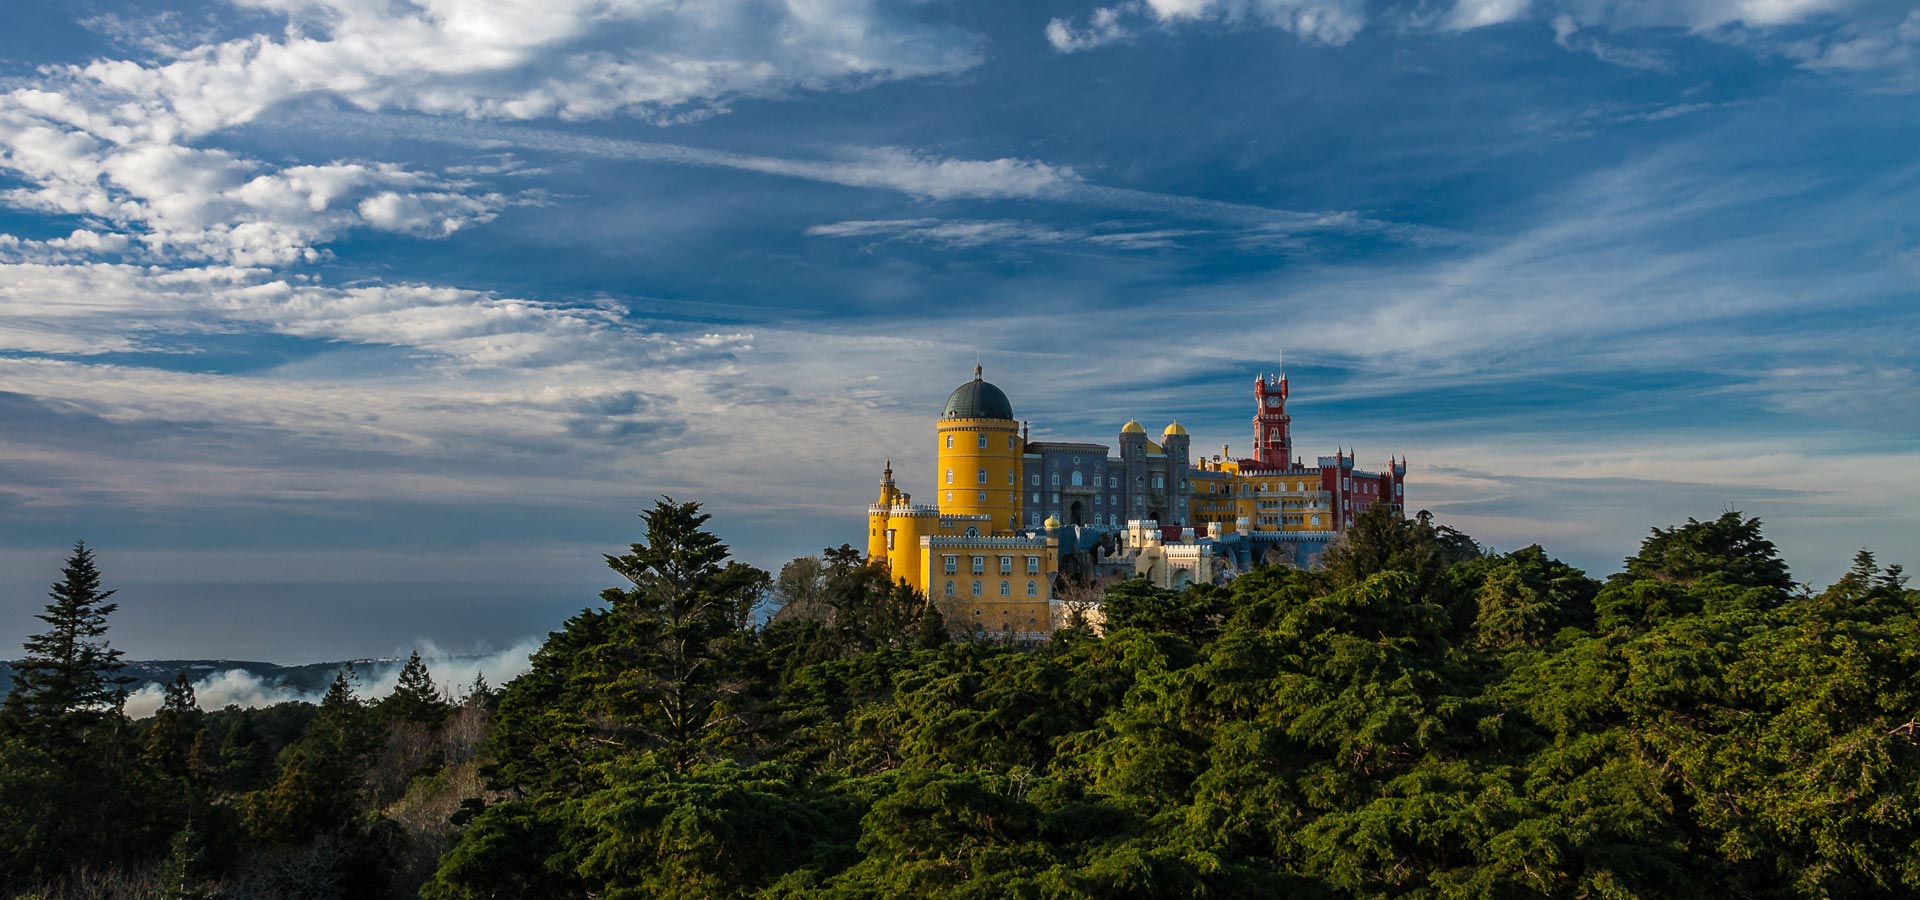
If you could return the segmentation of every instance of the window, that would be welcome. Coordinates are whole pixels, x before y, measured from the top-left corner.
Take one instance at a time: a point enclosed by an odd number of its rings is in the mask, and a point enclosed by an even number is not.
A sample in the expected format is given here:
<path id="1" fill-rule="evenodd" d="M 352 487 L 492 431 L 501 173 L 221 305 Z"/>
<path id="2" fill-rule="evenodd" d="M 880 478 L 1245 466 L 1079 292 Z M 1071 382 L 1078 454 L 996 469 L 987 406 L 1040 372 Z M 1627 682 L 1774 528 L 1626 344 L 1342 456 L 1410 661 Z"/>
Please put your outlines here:
<path id="1" fill-rule="evenodd" d="M 1041 478 L 1040 473 L 1036 472 L 1031 476 L 1031 484 L 1038 487 L 1041 483 Z"/>
<path id="2" fill-rule="evenodd" d="M 984 557 L 980 556 L 975 556 L 971 558 L 971 570 L 973 574 L 980 574 L 984 573 Z"/>
<path id="3" fill-rule="evenodd" d="M 987 491 L 977 491 L 977 502 L 983 504 L 987 502 Z"/>
<path id="4" fill-rule="evenodd" d="M 1269 439 L 1273 441 L 1279 441 L 1281 438 L 1281 433 L 1279 429 L 1269 429 Z"/>
<path id="5" fill-rule="evenodd" d="M 1118 523 L 1117 514 L 1109 514 L 1109 525 L 1117 527 Z"/>
<path id="6" fill-rule="evenodd" d="M 945 594 L 952 597 L 955 593 L 955 581 L 949 578 L 945 583 Z"/>
<path id="7" fill-rule="evenodd" d="M 1109 485 L 1108 483 L 1109 488 L 1117 488 L 1118 480 L 1118 476 L 1112 476 L 1108 478 Z"/>
<path id="8" fill-rule="evenodd" d="M 1031 494 L 1031 502 L 1036 505 L 1041 504 L 1041 496 L 1038 492 Z"/>
<path id="9" fill-rule="evenodd" d="M 1152 481 L 1154 489 L 1163 489 L 1165 486 L 1165 481 L 1164 476 L 1155 474 Z"/>
<path id="10" fill-rule="evenodd" d="M 945 492 L 945 501 L 950 504 L 954 501 L 954 492 L 950 490 Z"/>
<path id="11" fill-rule="evenodd" d="M 977 597 L 982 595 L 982 582 L 979 580 L 972 581 L 971 590 L 972 595 Z"/>
<path id="12" fill-rule="evenodd" d="M 1041 523 L 1041 518 L 1038 512 L 1030 514 L 1030 524 L 1035 527 L 1038 527 Z"/>
<path id="13" fill-rule="evenodd" d="M 1013 485 L 1017 484 L 1017 478 L 1015 473 L 1010 469 L 1007 474 L 1007 482 L 1009 485 Z"/>
<path id="14" fill-rule="evenodd" d="M 1074 486 L 1083 486 L 1084 482 L 1082 473 L 1078 471 L 1071 472 L 1071 484 Z"/>
<path id="15" fill-rule="evenodd" d="M 1050 474 L 1050 485 L 1056 487 L 1060 485 L 1060 478 L 1057 471 Z"/>
<path id="16" fill-rule="evenodd" d="M 896 529 L 887 529 L 886 534 L 886 546 L 888 550 L 893 550 L 895 546 Z"/>
<path id="17" fill-rule="evenodd" d="M 944 570 L 945 574 L 955 574 L 957 569 L 957 557 L 949 555 L 944 557 Z"/>
<path id="18" fill-rule="evenodd" d="M 978 528 L 974 526 L 968 526 L 965 532 L 965 536 L 971 537 L 975 537 L 979 536 Z"/>
<path id="19" fill-rule="evenodd" d="M 988 481 L 988 473 L 986 469 L 979 469 L 977 472 L 977 483 L 982 484 L 986 484 Z"/>
<path id="20" fill-rule="evenodd" d="M 1012 569 L 1013 561 L 1011 556 L 1002 556 L 1000 559 L 1000 573 L 1004 575 L 1012 574 Z"/>
<path id="21" fill-rule="evenodd" d="M 1057 507 L 1061 502 L 1060 494 L 1056 492 L 1052 494 L 1052 504 Z"/>
<path id="22" fill-rule="evenodd" d="M 951 449 L 954 447 L 954 439 L 952 434 L 947 434 L 945 437 L 945 449 Z"/>
<path id="23" fill-rule="evenodd" d="M 1118 505 L 1117 494 L 1110 494 L 1108 498 L 1109 502 L 1109 505 Z"/>
<path id="24" fill-rule="evenodd" d="M 945 472 L 945 479 L 947 484 L 952 484 L 954 481 L 954 474 L 952 469 L 947 469 Z"/>
<path id="25" fill-rule="evenodd" d="M 1100 505 L 1102 500 L 1103 495 L 1096 494 L 1094 497 L 1094 501 L 1095 505 Z"/>
<path id="26" fill-rule="evenodd" d="M 1027 570 L 1028 574 L 1038 574 L 1039 570 L 1040 558 L 1036 556 L 1027 556 Z"/>
<path id="27" fill-rule="evenodd" d="M 1037 581 L 1029 580 L 1027 583 L 1027 594 L 1029 597 L 1033 597 L 1037 596 Z"/>
<path id="28" fill-rule="evenodd" d="M 1311 524 L 1317 527 L 1321 525 L 1321 518 L 1318 514 L 1311 517 Z"/>
<path id="29" fill-rule="evenodd" d="M 1183 491 L 1188 489 L 1189 485 L 1188 481 L 1186 479 L 1182 479 L 1180 483 L 1180 487 Z"/>
<path id="30" fill-rule="evenodd" d="M 1011 596 L 1010 581 L 1002 580 L 999 587 L 1000 595 L 1004 597 Z"/>
<path id="31" fill-rule="evenodd" d="M 1351 490 L 1351 485 L 1350 478 L 1343 478 L 1342 481 L 1343 490 Z"/>
<path id="32" fill-rule="evenodd" d="M 1008 525 L 1009 529 L 1017 528 L 1018 524 L 1018 514 L 1009 514 Z"/>
<path id="33" fill-rule="evenodd" d="M 977 445 L 978 449 L 985 449 L 988 445 L 988 435 L 984 433 L 978 434 Z"/>

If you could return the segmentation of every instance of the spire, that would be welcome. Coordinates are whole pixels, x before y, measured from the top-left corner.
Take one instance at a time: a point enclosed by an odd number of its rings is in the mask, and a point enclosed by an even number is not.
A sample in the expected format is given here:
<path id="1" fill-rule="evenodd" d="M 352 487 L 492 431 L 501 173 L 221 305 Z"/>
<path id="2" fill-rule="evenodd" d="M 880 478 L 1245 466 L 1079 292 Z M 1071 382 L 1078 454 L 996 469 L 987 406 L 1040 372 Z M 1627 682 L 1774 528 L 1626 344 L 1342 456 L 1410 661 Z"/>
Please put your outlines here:
<path id="1" fill-rule="evenodd" d="M 979 381 L 983 380 L 983 366 L 977 362 L 974 368 L 974 380 Z"/>

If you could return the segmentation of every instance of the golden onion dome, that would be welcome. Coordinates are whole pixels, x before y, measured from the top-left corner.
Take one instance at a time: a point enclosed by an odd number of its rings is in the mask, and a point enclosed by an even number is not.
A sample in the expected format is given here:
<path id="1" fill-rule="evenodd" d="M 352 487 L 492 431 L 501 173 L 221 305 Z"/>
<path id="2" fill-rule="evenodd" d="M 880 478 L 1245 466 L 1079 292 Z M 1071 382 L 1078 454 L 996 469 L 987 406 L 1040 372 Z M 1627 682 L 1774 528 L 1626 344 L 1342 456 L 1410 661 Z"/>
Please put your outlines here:
<path id="1" fill-rule="evenodd" d="M 1168 425 L 1163 432 L 1163 436 L 1186 435 L 1188 434 L 1187 430 L 1176 421 Z"/>
<path id="2" fill-rule="evenodd" d="M 1136 420 L 1129 420 L 1121 429 L 1121 434 L 1145 434 L 1146 432 L 1143 426 Z"/>

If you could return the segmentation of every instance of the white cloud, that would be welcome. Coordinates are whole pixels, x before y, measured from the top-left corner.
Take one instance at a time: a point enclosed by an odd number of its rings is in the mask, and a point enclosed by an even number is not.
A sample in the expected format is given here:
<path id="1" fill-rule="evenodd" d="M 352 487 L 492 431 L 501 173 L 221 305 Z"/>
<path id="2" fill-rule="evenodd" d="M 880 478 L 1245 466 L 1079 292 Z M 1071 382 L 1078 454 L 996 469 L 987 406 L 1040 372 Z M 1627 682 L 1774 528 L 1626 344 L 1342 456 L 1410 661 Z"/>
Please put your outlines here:
<path id="1" fill-rule="evenodd" d="M 1465 30 L 1504 23 L 1522 17 L 1528 10 L 1532 0 L 1458 0 L 1443 22 L 1443 27 L 1455 30 Z"/>
<path id="2" fill-rule="evenodd" d="M 1589 53 L 1602 61 L 1627 68 L 1663 72 L 1672 72 L 1672 65 L 1661 55 L 1653 51 L 1622 47 L 1603 41 L 1583 32 L 1579 24 L 1572 16 L 1563 14 L 1554 18 L 1551 23 L 1556 44 L 1569 51 Z"/>
<path id="3" fill-rule="evenodd" d="M 1057 227 L 1023 220 L 949 220 L 919 218 L 895 220 L 854 220 L 811 226 L 805 233 L 812 236 L 846 238 L 865 238 L 929 243 L 952 249 L 959 249 L 998 244 L 1020 244 L 1043 245 L 1082 244 L 1126 250 L 1159 249 L 1176 246 L 1181 239 L 1199 232 L 1176 229 L 1143 229 L 1112 226 L 1091 228 Z"/>
<path id="4" fill-rule="evenodd" d="M 1127 39 L 1148 26 L 1171 27 L 1185 23 L 1210 21 L 1231 26 L 1245 25 L 1280 28 L 1307 42 L 1339 46 L 1350 42 L 1366 24 L 1364 0 L 1134 0 L 1094 9 L 1082 25 L 1062 18 L 1051 18 L 1043 33 L 1057 52 L 1072 53 Z"/>
<path id="5" fill-rule="evenodd" d="M 1674 63 L 1658 51 L 1599 39 L 1588 31 L 1604 31 L 1619 35 L 1651 29 L 1682 29 L 1715 40 L 1737 40 L 1764 53 L 1782 53 L 1815 70 L 1896 74 L 1893 87 L 1920 87 L 1920 14 L 1899 0 L 1455 0 L 1443 12 L 1400 9 L 1391 15 L 1410 29 L 1465 31 L 1535 17 L 1551 22 L 1557 44 L 1618 66 L 1669 73 Z M 1058 53 L 1075 53 L 1130 39 L 1149 27 L 1172 28 L 1197 21 L 1272 27 L 1293 33 L 1307 42 L 1344 46 L 1370 23 L 1365 3 L 1346 0 L 1131 0 L 1093 8 L 1082 21 L 1055 17 L 1044 27 L 1045 38 Z M 1818 28 L 1810 38 L 1785 29 Z"/>
<path id="6" fill-rule="evenodd" d="M 1065 20 L 1053 17 L 1045 28 L 1045 36 L 1056 51 L 1068 53 L 1089 49 L 1128 38 L 1131 33 L 1123 21 L 1124 7 L 1102 7 L 1094 10 L 1083 27 L 1076 28 Z"/>
<path id="7" fill-rule="evenodd" d="M 473 184 L 386 164 L 347 161 L 281 168 L 202 145 L 216 131 L 247 123 L 294 97 L 331 95 L 363 109 L 400 109 L 468 117 L 580 119 L 629 114 L 661 123 L 713 114 L 735 99 L 814 89 L 855 88 L 878 81 L 960 71 L 978 62 L 975 38 L 956 29 L 904 22 L 871 0 L 718 0 L 690 5 L 654 0 L 451 0 L 370 4 L 353 0 L 235 0 L 237 5 L 286 18 L 286 31 L 192 45 L 136 38 L 141 26 L 122 17 L 101 24 L 158 59 L 109 59 L 43 69 L 32 84 L 0 94 L 0 170 L 16 173 L 25 185 L 0 195 L 0 203 L 41 212 L 88 217 L 138 240 L 154 259 L 278 265 L 318 258 L 317 247 L 356 227 L 434 238 L 492 217 L 509 199 Z M 908 191 L 937 194 L 955 184 L 1012 183 L 1018 191 L 1047 176 L 1015 161 L 959 162 L 926 159 L 901 151 L 875 151 L 874 157 L 840 162 L 846 178 L 872 180 L 894 172 Z M 152 30 L 175 29 L 174 17 L 160 16 Z"/>

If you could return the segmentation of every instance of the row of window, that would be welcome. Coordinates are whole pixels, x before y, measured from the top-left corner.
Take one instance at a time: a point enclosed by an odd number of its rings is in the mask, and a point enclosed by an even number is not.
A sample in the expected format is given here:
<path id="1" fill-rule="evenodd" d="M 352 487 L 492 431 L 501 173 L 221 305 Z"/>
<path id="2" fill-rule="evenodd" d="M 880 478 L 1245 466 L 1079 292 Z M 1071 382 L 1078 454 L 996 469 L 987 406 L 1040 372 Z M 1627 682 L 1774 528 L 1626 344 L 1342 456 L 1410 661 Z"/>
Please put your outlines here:
<path id="1" fill-rule="evenodd" d="M 1025 557 L 1027 574 L 1034 575 L 1039 574 L 1041 557 L 1030 555 Z M 977 555 L 971 557 L 971 570 L 973 574 L 984 574 L 986 556 Z M 1014 556 L 999 556 L 1000 574 L 1007 575 L 1013 572 Z M 944 574 L 956 574 L 959 556 L 947 555 L 944 558 Z"/>
<path id="2" fill-rule="evenodd" d="M 1011 596 L 1012 582 L 1003 579 L 999 584 L 999 595 L 1005 597 Z M 1028 580 L 1026 590 L 1027 597 L 1038 597 L 1038 582 L 1034 580 Z M 983 583 L 979 580 L 972 580 L 971 585 L 971 596 L 983 596 Z M 956 595 L 956 582 L 950 579 L 945 582 L 945 596 L 952 597 Z"/>
<path id="3" fill-rule="evenodd" d="M 977 484 L 987 484 L 989 480 L 988 469 L 978 469 L 977 474 Z M 954 483 L 955 474 L 953 469 L 946 469 L 945 474 L 945 483 L 950 485 Z M 1012 485 L 1017 483 L 1015 472 L 1009 471 L 1007 475 L 1007 484 Z"/>
<path id="4" fill-rule="evenodd" d="M 989 435 L 985 433 L 977 434 L 977 448 L 982 449 L 988 448 Z M 1017 436 L 1009 435 L 1007 439 L 1008 450 L 1015 450 L 1019 449 Z M 953 449 L 955 445 L 955 435 L 950 433 L 945 436 L 945 449 Z"/>

